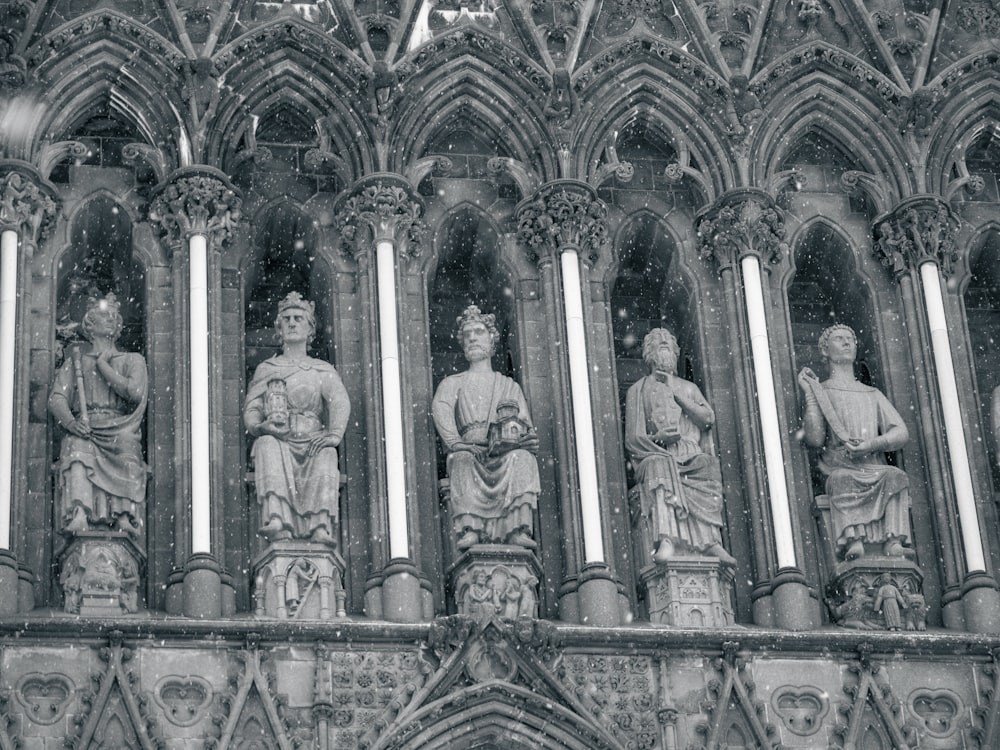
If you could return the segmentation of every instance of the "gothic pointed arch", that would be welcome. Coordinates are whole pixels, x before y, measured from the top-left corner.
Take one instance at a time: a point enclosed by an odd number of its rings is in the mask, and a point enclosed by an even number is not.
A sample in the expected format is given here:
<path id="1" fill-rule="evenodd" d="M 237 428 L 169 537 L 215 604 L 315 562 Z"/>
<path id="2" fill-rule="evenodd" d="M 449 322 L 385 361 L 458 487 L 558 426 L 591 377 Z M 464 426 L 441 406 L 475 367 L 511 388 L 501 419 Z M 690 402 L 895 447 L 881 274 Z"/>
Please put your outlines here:
<path id="1" fill-rule="evenodd" d="M 968 79 L 961 80 L 962 85 L 968 85 L 968 90 L 961 89 L 961 96 L 957 90 L 945 99 L 933 118 L 934 126 L 928 137 L 928 152 L 927 173 L 928 191 L 943 195 L 950 193 L 949 188 L 957 178 L 966 177 L 961 172 L 965 166 L 964 162 L 970 149 L 974 150 L 978 144 L 993 138 L 1000 127 L 1000 82 L 993 78 L 968 75 Z M 961 127 L 955 127 L 954 123 L 961 123 Z M 983 164 L 990 171 L 997 171 Z M 952 85 L 958 87 L 958 81 Z"/>
<path id="2" fill-rule="evenodd" d="M 851 163 L 852 168 L 879 176 L 886 180 L 896 196 L 907 194 L 914 178 L 906 167 L 907 158 L 898 137 L 885 128 L 885 118 L 879 102 L 857 97 L 847 98 L 841 93 L 842 85 L 823 71 L 792 81 L 774 100 L 765 103 L 772 115 L 762 122 L 751 145 L 751 151 L 758 155 L 753 161 L 751 180 L 755 184 L 767 184 L 768 179 L 780 169 L 799 140 L 812 134 L 826 140 Z"/>
<path id="3" fill-rule="evenodd" d="M 471 117 L 485 124 L 488 133 L 495 137 L 510 156 L 538 171 L 542 180 L 555 178 L 555 156 L 547 145 L 549 140 L 537 102 L 528 83 L 511 74 L 510 65 L 469 50 L 460 56 L 440 61 L 442 69 L 433 70 L 433 78 L 429 78 L 430 71 L 421 70 L 406 76 L 405 92 L 397 105 L 397 111 L 402 114 L 394 124 L 389 135 L 390 170 L 399 171 L 426 151 L 427 143 L 439 133 L 441 124 L 452 118 Z M 512 54 L 511 58 L 518 59 L 519 54 Z M 442 75 L 448 69 L 452 75 Z"/>
<path id="4" fill-rule="evenodd" d="M 246 92 L 246 97 L 226 97 L 220 105 L 206 149 L 209 159 L 218 160 L 231 168 L 241 152 L 253 149 L 254 120 L 286 105 L 299 112 L 312 122 L 320 138 L 319 147 L 343 160 L 347 174 L 342 181 L 349 182 L 376 170 L 374 155 L 365 147 L 370 137 L 359 137 L 359 132 L 370 136 L 370 125 L 357 106 L 360 92 L 365 90 L 366 64 L 355 53 L 303 21 L 286 16 L 259 27 L 228 45 L 215 56 L 214 63 L 229 87 Z M 318 55 L 327 62 L 320 71 L 314 62 Z"/>
<path id="5" fill-rule="evenodd" d="M 266 661 L 267 657 L 262 655 L 256 644 L 252 644 L 238 656 L 242 661 L 242 671 L 231 683 L 234 687 L 222 703 L 226 710 L 224 714 L 213 716 L 213 720 L 221 729 L 218 739 L 213 746 L 219 750 L 238 750 L 261 747 L 291 750 L 294 746 L 290 740 L 278 708 L 278 703 L 271 687 L 271 677 Z"/>

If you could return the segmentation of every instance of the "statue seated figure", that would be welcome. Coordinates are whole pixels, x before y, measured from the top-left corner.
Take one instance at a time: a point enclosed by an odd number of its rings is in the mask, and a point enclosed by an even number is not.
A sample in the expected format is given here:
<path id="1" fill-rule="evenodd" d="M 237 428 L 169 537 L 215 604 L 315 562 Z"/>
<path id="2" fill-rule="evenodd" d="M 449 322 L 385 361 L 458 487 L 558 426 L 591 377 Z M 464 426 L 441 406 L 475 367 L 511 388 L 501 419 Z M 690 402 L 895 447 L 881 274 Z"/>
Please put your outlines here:
<path id="1" fill-rule="evenodd" d="M 491 362 L 498 335 L 493 314 L 484 315 L 477 306 L 471 305 L 458 320 L 457 336 L 469 365 L 468 370 L 445 378 L 436 389 L 432 405 L 432 414 L 438 433 L 447 452 L 447 470 L 450 483 L 450 510 L 457 548 L 464 551 L 476 543 L 502 543 L 534 549 L 538 546 L 533 538 L 533 514 L 536 509 L 540 483 L 535 453 L 539 444 L 522 390 L 514 380 L 494 371 Z"/>
<path id="2" fill-rule="evenodd" d="M 819 349 L 829 365 L 830 377 L 822 383 L 808 367 L 797 376 L 804 395 L 803 440 L 807 446 L 821 450 L 818 466 L 825 477 L 832 529 L 837 551 L 847 561 L 865 555 L 865 542 L 881 544 L 883 555 L 900 557 L 913 555 L 908 545 L 910 539 L 908 477 L 902 470 L 886 463 L 885 452 L 900 449 L 908 441 L 908 431 L 900 415 L 880 390 L 860 383 L 854 376 L 853 367 L 857 352 L 857 339 L 851 327 L 837 324 L 824 330 L 819 339 Z"/>
<path id="3" fill-rule="evenodd" d="M 720 465 L 717 458 L 703 450 L 703 441 L 714 422 L 714 412 L 696 385 L 677 375 L 678 347 L 676 339 L 668 329 L 656 328 L 647 334 L 643 342 L 643 357 L 652 372 L 629 387 L 626 400 L 626 448 L 634 465 L 639 494 L 641 522 L 655 562 L 663 564 L 679 554 L 697 554 L 718 557 L 723 564 L 735 565 L 736 561 L 722 546 L 723 500 Z"/>

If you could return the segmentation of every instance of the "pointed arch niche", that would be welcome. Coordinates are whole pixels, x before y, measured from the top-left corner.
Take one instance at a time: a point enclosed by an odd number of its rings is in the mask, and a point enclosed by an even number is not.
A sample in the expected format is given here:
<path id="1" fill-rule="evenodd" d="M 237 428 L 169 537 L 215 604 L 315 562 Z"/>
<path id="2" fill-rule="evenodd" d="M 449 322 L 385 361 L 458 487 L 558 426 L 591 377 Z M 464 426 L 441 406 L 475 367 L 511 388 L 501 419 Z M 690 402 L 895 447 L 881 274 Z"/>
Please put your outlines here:
<path id="1" fill-rule="evenodd" d="M 970 274 L 963 296 L 975 375 L 982 424 L 987 425 L 990 438 L 988 446 L 994 495 L 1000 490 L 1000 435 L 993 425 L 994 421 L 1000 423 L 1000 390 L 996 393 L 997 405 L 993 406 L 993 394 L 1000 386 L 1000 228 L 994 227 L 981 236 L 970 254 L 969 270 Z M 997 419 L 991 416 L 993 408 L 998 411 Z"/>

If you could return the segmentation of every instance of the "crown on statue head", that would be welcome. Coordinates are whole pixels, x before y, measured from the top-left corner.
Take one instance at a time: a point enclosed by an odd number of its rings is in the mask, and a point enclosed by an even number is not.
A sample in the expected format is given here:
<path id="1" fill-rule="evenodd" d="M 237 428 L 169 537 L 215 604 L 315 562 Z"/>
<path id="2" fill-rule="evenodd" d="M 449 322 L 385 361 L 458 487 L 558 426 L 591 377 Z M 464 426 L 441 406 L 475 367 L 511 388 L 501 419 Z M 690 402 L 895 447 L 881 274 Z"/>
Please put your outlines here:
<path id="1" fill-rule="evenodd" d="M 109 312 L 116 316 L 120 316 L 120 305 L 114 292 L 110 292 L 103 297 L 91 297 L 88 299 L 87 312 L 97 311 L 104 312 Z"/>
<path id="2" fill-rule="evenodd" d="M 293 291 L 278 303 L 278 312 L 279 316 L 285 310 L 291 308 L 297 308 L 305 310 L 311 317 L 315 318 L 315 306 L 314 302 L 304 299 L 300 293 Z"/>
<path id="3" fill-rule="evenodd" d="M 468 306 L 457 320 L 456 337 L 460 339 L 464 328 L 468 325 L 475 322 L 481 323 L 488 329 L 495 340 L 498 336 L 498 330 L 496 326 L 496 318 L 494 314 L 483 314 L 478 306 L 473 304 Z"/>

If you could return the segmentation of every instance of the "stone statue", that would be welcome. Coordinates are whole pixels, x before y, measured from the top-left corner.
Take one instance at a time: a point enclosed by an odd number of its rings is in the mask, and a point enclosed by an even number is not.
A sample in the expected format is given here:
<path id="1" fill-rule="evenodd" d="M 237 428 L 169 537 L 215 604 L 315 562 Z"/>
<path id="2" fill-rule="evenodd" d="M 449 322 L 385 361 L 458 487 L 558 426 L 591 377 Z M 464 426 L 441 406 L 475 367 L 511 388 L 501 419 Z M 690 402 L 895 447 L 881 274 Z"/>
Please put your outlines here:
<path id="1" fill-rule="evenodd" d="M 723 564 L 735 565 L 736 561 L 722 546 L 722 512 L 723 502 L 720 465 L 717 458 L 704 450 L 703 442 L 715 419 L 714 412 L 696 385 L 677 376 L 678 346 L 675 336 L 667 329 L 655 328 L 643 340 L 643 357 L 651 372 L 630 387 L 626 400 L 626 448 L 634 465 L 639 492 L 642 522 L 653 547 L 652 555 L 655 562 L 664 563 L 680 554 L 698 554 L 718 557 Z"/>
<path id="2" fill-rule="evenodd" d="M 900 449 L 908 441 L 908 431 L 900 415 L 880 390 L 860 383 L 854 376 L 853 367 L 857 351 L 857 341 L 854 331 L 848 326 L 838 324 L 825 329 L 819 338 L 819 349 L 830 365 L 830 378 L 822 383 L 808 367 L 799 372 L 798 381 L 804 395 L 803 440 L 811 448 L 822 449 L 818 467 L 826 477 L 826 486 L 836 547 L 848 561 L 865 555 L 865 543 L 881 543 L 883 554 L 890 556 L 909 556 L 913 552 L 906 546 L 910 537 L 908 479 L 904 471 L 886 464 L 885 452 Z"/>
<path id="3" fill-rule="evenodd" d="M 60 491 L 60 521 L 64 532 L 71 534 L 92 529 L 109 528 L 125 532 L 137 540 L 141 538 L 144 521 L 147 468 L 142 456 L 141 428 L 147 401 L 147 364 L 141 354 L 119 351 L 115 345 L 124 325 L 119 303 L 112 293 L 103 298 L 90 299 L 80 327 L 89 344 L 69 346 L 67 358 L 58 371 L 48 401 L 49 411 L 68 434 L 62 439 L 58 471 Z"/>
<path id="4" fill-rule="evenodd" d="M 334 546 L 339 506 L 338 450 L 351 412 L 348 395 L 335 368 L 327 362 L 308 356 L 307 349 L 316 329 L 314 304 L 292 291 L 279 304 L 275 325 L 282 342 L 282 353 L 266 360 L 257 367 L 248 389 L 244 410 L 244 421 L 249 434 L 255 438 L 252 449 L 257 497 L 261 510 L 261 535 L 272 541 L 292 538 L 313 540 Z"/>
<path id="5" fill-rule="evenodd" d="M 536 508 L 540 484 L 536 458 L 538 442 L 521 388 L 511 379 L 493 371 L 491 361 L 498 336 L 494 314 L 485 315 L 473 304 L 458 319 L 457 334 L 470 367 L 464 372 L 446 377 L 437 388 L 432 402 L 432 414 L 438 433 L 447 452 L 447 470 L 450 483 L 451 518 L 459 551 L 478 543 L 502 543 L 534 549 L 538 546 L 533 538 L 533 512 Z"/>

